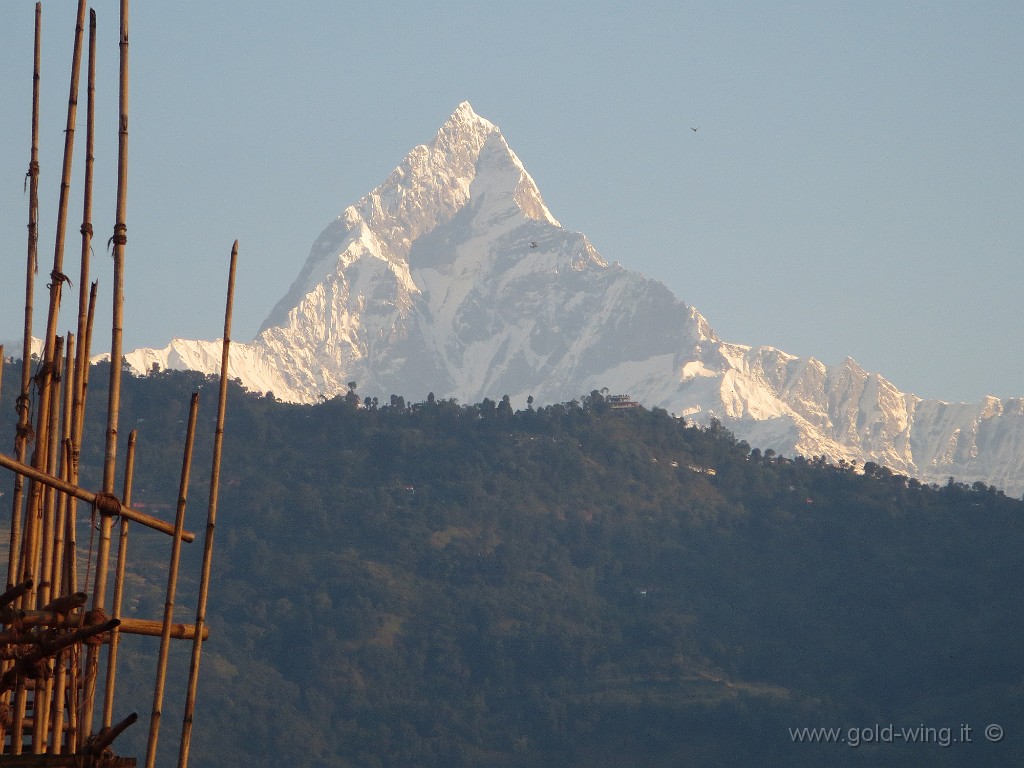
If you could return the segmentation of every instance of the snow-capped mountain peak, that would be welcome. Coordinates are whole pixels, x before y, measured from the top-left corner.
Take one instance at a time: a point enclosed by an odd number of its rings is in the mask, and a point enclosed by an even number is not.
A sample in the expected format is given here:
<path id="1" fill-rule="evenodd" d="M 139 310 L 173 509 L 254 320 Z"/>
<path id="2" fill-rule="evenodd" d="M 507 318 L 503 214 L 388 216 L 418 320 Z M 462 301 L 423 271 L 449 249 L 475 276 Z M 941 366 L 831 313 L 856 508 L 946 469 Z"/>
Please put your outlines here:
<path id="1" fill-rule="evenodd" d="M 389 261 L 397 272 L 407 272 L 409 252 L 414 242 L 451 220 L 471 203 L 477 210 L 480 227 L 494 226 L 503 219 L 510 226 L 517 215 L 560 227 L 544 203 L 537 186 L 495 125 L 476 114 L 468 102 L 462 102 L 440 129 L 432 143 L 416 146 L 379 186 L 345 210 L 320 234 L 296 280 L 264 321 L 260 332 L 289 323 L 289 311 L 340 267 L 343 271 L 358 256 L 369 255 Z M 478 175 L 479 167 L 487 172 Z"/>
<path id="2" fill-rule="evenodd" d="M 270 313 L 253 343 L 232 346 L 231 374 L 250 387 L 292 401 L 311 402 L 341 393 L 355 380 L 361 395 L 424 398 L 428 392 L 470 403 L 508 394 L 521 407 L 531 394 L 538 403 L 563 402 L 603 388 L 699 422 L 717 418 L 752 445 L 782 454 L 823 455 L 834 460 L 873 461 L 935 482 L 949 477 L 995 483 L 1017 494 L 1024 489 L 1024 404 L 1019 400 L 951 405 L 906 394 L 849 358 L 834 367 L 774 349 L 722 342 L 702 316 L 658 282 L 605 261 L 583 234 L 565 230 L 549 211 L 535 183 L 498 128 L 463 101 L 430 142 L 414 148 L 377 188 L 344 210 L 317 238 L 294 283 Z M 136 371 L 147 372 L 153 364 L 214 370 L 220 359 L 207 342 L 175 341 L 164 350 L 140 350 L 126 356 Z"/>

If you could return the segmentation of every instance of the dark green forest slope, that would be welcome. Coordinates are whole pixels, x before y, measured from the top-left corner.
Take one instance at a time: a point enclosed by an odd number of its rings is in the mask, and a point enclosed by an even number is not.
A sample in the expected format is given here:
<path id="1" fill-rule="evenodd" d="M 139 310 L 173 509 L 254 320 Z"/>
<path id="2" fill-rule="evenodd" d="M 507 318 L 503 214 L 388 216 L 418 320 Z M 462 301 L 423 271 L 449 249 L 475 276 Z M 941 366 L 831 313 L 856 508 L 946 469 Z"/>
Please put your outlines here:
<path id="1" fill-rule="evenodd" d="M 598 392 L 571 403 L 515 412 L 501 400 L 466 406 L 442 400 L 355 408 L 354 395 L 307 407 L 283 404 L 231 389 L 214 572 L 192 763 L 211 768 L 262 765 L 317 766 L 459 766 L 924 765 L 1010 764 L 1024 755 L 1024 655 L 1020 650 L 1024 504 L 984 485 L 928 487 L 873 465 L 860 468 L 761 454 L 719 427 L 698 429 L 655 409 L 613 410 Z M 122 432 L 140 430 L 134 500 L 168 519 L 172 516 L 189 395 L 200 390 L 204 438 L 196 456 L 187 527 L 200 533 L 204 524 L 216 383 L 194 374 L 163 373 L 125 381 Z M 128 614 L 151 619 L 162 615 L 165 585 L 147 578 L 144 563 L 166 561 L 169 542 L 141 531 L 132 537 L 134 568 Z M 130 704 L 148 719 L 155 640 L 130 637 L 125 690 Z M 177 650 L 162 744 L 176 742 L 181 720 L 170 703 L 180 692 L 187 651 Z M 798 743 L 797 728 L 837 728 L 842 744 Z M 13 379 L 7 376 L 0 427 L 13 443 Z M 179 620 L 194 619 L 194 587 L 187 582 L 179 589 Z M 95 372 L 90 402 L 103 404 L 103 372 Z M 183 571 L 195 575 L 200 545 L 190 545 Z M 989 723 L 1005 728 L 1001 742 L 985 739 Z M 100 445 L 87 452 L 95 477 Z M 142 742 L 146 725 L 121 738 Z M 78 542 L 88 547 L 87 520 Z"/>

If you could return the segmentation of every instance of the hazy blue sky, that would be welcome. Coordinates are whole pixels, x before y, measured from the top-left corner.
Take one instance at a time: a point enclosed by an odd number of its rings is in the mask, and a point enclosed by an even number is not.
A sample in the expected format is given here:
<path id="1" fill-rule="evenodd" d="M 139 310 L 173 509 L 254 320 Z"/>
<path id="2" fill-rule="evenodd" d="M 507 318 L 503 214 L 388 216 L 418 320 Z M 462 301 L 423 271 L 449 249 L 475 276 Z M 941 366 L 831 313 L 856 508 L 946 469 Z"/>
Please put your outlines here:
<path id="1" fill-rule="evenodd" d="M 341 3 L 325 0 L 279 3 L 186 1 L 133 3 L 126 346 L 164 346 L 172 337 L 213 338 L 220 336 L 228 252 L 235 237 L 241 244 L 234 339 L 248 341 L 299 270 L 316 236 L 341 210 L 380 183 L 414 145 L 427 142 L 462 99 L 498 126 L 537 182 L 551 211 L 568 229 L 585 232 L 604 257 L 660 280 L 703 313 L 725 340 L 773 346 L 835 364 L 848 355 L 908 391 L 949 400 L 1024 394 L 1024 314 L 1018 307 L 1024 281 L 1024 4 L 1017 2 L 697 2 Z M 4 0 L 0 19 L 0 340 L 19 337 L 23 307 L 27 198 L 22 189 L 28 163 L 33 1 Z M 44 2 L 41 285 L 50 270 L 76 3 Z M 95 276 L 109 295 L 116 139 L 118 2 L 98 1 L 100 64 Z M 85 102 L 82 91 L 66 270 L 77 283 Z M 95 349 L 109 346 L 109 308 L 102 306 Z"/>

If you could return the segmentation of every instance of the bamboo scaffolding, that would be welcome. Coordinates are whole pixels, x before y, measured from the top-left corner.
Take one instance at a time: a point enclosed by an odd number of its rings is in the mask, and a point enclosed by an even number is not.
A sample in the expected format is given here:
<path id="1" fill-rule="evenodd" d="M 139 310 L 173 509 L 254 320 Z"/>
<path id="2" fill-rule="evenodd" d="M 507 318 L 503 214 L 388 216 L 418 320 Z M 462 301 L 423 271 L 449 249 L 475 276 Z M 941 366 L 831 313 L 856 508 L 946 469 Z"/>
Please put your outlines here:
<path id="1" fill-rule="evenodd" d="M 159 651 L 152 709 L 145 762 L 146 768 L 154 768 L 163 702 L 168 658 L 180 560 L 181 542 L 180 534 L 184 527 L 184 523 L 199 401 L 199 393 L 193 393 L 191 400 L 176 512 L 175 533 L 173 538 Z"/>
<path id="2" fill-rule="evenodd" d="M 228 381 L 232 313 L 238 249 L 238 241 L 234 240 L 230 260 L 225 314 L 217 417 L 213 450 L 208 513 L 196 619 L 195 626 L 197 631 L 193 644 L 186 700 L 179 751 L 178 768 L 186 768 L 189 754 L 202 645 L 201 637 L 204 627 L 210 577 L 219 492 L 220 466 L 222 452 Z"/>
<path id="3" fill-rule="evenodd" d="M 0 765 L 102 767 L 135 765 L 134 759 L 115 757 L 108 747 L 137 717 L 134 713 L 113 724 L 120 633 L 161 637 L 146 765 L 155 759 L 171 639 L 192 640 L 193 649 L 179 761 L 187 765 L 202 642 L 210 636 L 205 623 L 217 506 L 226 402 L 231 315 L 238 243 L 231 250 L 221 376 L 208 513 L 196 624 L 177 623 L 173 620 L 182 542 L 193 542 L 196 535 L 183 527 L 197 419 L 198 393 L 193 398 L 181 474 L 177 514 L 173 525 L 131 507 L 137 433 L 131 432 L 125 454 L 124 485 L 121 500 L 114 494 L 120 414 L 127 192 L 128 86 L 128 0 L 120 0 L 117 194 L 114 229 L 110 374 L 100 492 L 81 488 L 79 464 L 85 438 L 85 418 L 97 283 L 86 292 L 91 258 L 96 68 L 96 14 L 89 14 L 87 127 L 77 334 L 57 335 L 64 282 L 63 263 L 86 1 L 78 0 L 64 151 L 45 333 L 40 364 L 35 376 L 36 400 L 32 401 L 32 328 L 34 281 L 38 263 L 39 97 L 41 46 L 41 5 L 36 3 L 35 18 L 32 149 L 25 187 L 31 186 L 21 389 L 17 399 L 18 422 L 13 457 L 0 453 L 0 466 L 15 473 L 7 588 L 0 598 Z M 130 522 L 173 536 L 163 621 L 123 617 Z M 88 503 L 99 516 L 99 542 L 95 554 L 90 541 L 87 574 L 96 567 L 90 595 L 78 590 L 76 526 L 78 501 Z M 109 645 L 100 731 L 93 733 L 101 646 Z M 106 616 L 113 516 L 121 518 L 113 585 L 112 618 Z M 29 444 L 34 442 L 32 457 L 26 458 Z"/>

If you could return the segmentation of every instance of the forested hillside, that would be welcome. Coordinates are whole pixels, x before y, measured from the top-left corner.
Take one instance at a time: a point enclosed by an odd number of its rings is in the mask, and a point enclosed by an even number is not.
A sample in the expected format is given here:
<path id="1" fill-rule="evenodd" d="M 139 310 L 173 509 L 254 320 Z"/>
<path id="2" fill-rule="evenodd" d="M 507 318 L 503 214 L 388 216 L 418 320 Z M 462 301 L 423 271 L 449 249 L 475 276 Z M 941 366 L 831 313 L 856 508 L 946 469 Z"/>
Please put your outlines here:
<path id="1" fill-rule="evenodd" d="M 313 406 L 286 405 L 234 389 L 230 398 L 211 602 L 192 762 L 204 766 L 573 766 L 1002 764 L 1021 759 L 1024 685 L 1020 596 L 1024 591 L 1024 504 L 986 486 L 927 486 L 879 467 L 832 466 L 821 460 L 763 455 L 719 427 L 696 429 L 662 411 L 615 407 L 597 391 L 570 403 L 515 411 L 501 398 L 471 405 L 393 396 L 376 402 L 355 393 Z M 201 533 L 205 518 L 216 384 L 196 374 L 166 372 L 125 382 L 121 437 L 139 429 L 135 502 L 172 518 L 189 394 L 201 390 L 203 440 L 196 455 L 187 527 Z M 948 743 L 884 743 L 794 744 L 791 728 L 876 726 L 950 728 Z M 168 542 L 142 531 L 132 534 L 133 568 L 129 613 L 159 619 L 165 585 L 147 580 L 142 564 L 167 558 Z M 148 719 L 155 639 L 130 637 L 128 665 L 142 721 Z M 7 370 L 0 426 L 13 442 L 14 376 Z M 90 419 L 102 418 L 104 373 L 92 376 Z M 187 582 L 178 590 L 180 620 L 194 619 L 194 596 Z M 181 721 L 169 699 L 163 722 L 174 743 Z M 982 732 L 992 722 L 1006 728 L 1002 742 L 989 742 Z M 194 574 L 200 545 L 190 545 L 182 571 Z M 90 446 L 86 457 L 95 478 L 100 446 Z M 145 724 L 123 738 L 144 741 Z M 91 545 L 85 519 L 78 545 Z M 178 673 L 170 697 L 184 685 Z"/>

